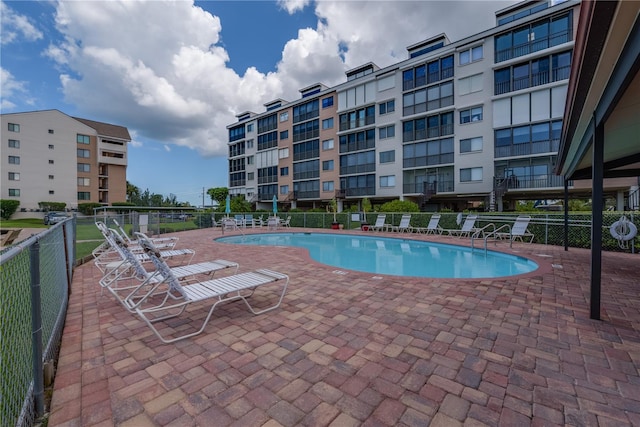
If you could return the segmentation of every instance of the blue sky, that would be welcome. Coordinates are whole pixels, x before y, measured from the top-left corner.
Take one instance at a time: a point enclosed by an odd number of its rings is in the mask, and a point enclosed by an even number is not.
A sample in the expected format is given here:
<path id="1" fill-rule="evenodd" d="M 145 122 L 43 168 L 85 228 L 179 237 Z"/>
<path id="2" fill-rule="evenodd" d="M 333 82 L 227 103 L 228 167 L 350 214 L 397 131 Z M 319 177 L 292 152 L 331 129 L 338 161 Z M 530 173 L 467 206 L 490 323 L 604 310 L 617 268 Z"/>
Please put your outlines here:
<path id="1" fill-rule="evenodd" d="M 345 81 L 345 71 L 371 61 L 382 67 L 407 59 L 405 47 L 443 32 L 453 41 L 475 34 L 494 25 L 494 12 L 510 5 L 514 1 L 353 1 L 349 0 L 227 1 L 46 1 L 1 1 L 2 26 L 0 60 L 2 113 L 57 109 L 69 115 L 126 126 L 132 135 L 129 153 L 128 180 L 142 189 L 165 195 L 175 194 L 178 200 L 201 206 L 203 189 L 227 186 L 226 126 L 236 120 L 235 115 L 245 111 L 264 112 L 264 103 L 279 98 L 292 101 L 299 98 L 299 89 L 320 82 L 332 87 Z"/>

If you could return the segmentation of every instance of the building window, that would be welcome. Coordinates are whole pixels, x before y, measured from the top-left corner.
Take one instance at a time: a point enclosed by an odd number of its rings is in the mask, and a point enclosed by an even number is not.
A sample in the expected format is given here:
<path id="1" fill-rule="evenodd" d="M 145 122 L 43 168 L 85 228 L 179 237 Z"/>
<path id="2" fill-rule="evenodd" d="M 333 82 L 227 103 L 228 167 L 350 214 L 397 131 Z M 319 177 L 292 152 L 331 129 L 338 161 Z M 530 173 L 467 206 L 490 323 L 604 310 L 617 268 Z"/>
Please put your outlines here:
<path id="1" fill-rule="evenodd" d="M 483 145 L 483 137 L 474 137 L 476 138 L 464 139 L 460 140 L 460 153 L 473 152 L 482 151 Z"/>
<path id="2" fill-rule="evenodd" d="M 255 173 L 253 172 L 248 172 L 247 175 L 247 180 L 250 181 L 254 180 Z"/>
<path id="3" fill-rule="evenodd" d="M 500 62 L 532 53 L 568 42 L 572 40 L 572 21 L 573 23 L 572 10 L 567 13 L 562 15 L 544 19 L 531 23 L 495 37 L 495 63 Z"/>
<path id="4" fill-rule="evenodd" d="M 403 116 L 416 114 L 453 105 L 454 101 L 453 95 L 454 89 L 453 81 L 450 81 L 445 83 L 433 85 L 413 92 L 403 94 Z"/>
<path id="5" fill-rule="evenodd" d="M 454 116 L 453 112 L 448 112 L 425 117 L 420 119 L 412 120 L 403 123 L 403 142 L 417 141 L 419 140 L 435 138 L 442 136 L 453 134 L 454 120 Z"/>
<path id="6" fill-rule="evenodd" d="M 364 126 L 375 124 L 375 105 L 365 107 L 344 113 L 339 115 L 339 131 L 343 131 L 353 129 Z"/>
<path id="7" fill-rule="evenodd" d="M 19 181 L 20 179 L 20 174 L 18 173 L 13 172 L 9 172 L 8 175 L 8 179 L 11 181 Z"/>
<path id="8" fill-rule="evenodd" d="M 379 114 L 382 115 L 390 113 L 395 111 L 395 100 L 390 100 L 379 104 Z"/>
<path id="9" fill-rule="evenodd" d="M 77 149 L 77 157 L 84 158 L 89 158 L 90 156 L 90 151 L 85 149 Z"/>
<path id="10" fill-rule="evenodd" d="M 480 74 L 475 75 L 459 79 L 458 82 L 458 90 L 460 95 L 465 95 L 471 93 L 478 92 L 483 90 L 483 76 L 484 75 Z"/>
<path id="11" fill-rule="evenodd" d="M 334 105 L 334 100 L 333 96 L 331 96 L 323 99 L 322 100 L 322 109 L 327 108 Z"/>
<path id="12" fill-rule="evenodd" d="M 284 148 L 279 150 L 279 159 L 289 158 L 289 148 Z"/>
<path id="13" fill-rule="evenodd" d="M 77 143 L 84 144 L 90 144 L 90 136 L 81 134 L 77 134 Z"/>
<path id="14" fill-rule="evenodd" d="M 380 187 L 394 187 L 395 185 L 395 178 L 394 174 L 389 176 L 381 176 L 380 179 Z"/>
<path id="15" fill-rule="evenodd" d="M 54 190 L 49 190 L 48 194 L 49 193 L 51 195 L 53 195 L 55 193 Z"/>
<path id="16" fill-rule="evenodd" d="M 48 161 L 49 164 L 54 164 L 54 160 L 50 159 Z"/>
<path id="17" fill-rule="evenodd" d="M 472 62 L 478 61 L 483 59 L 483 47 L 482 45 L 476 46 L 466 50 L 459 52 L 459 61 L 460 65 L 464 65 L 468 64 Z"/>
<path id="18" fill-rule="evenodd" d="M 325 171 L 329 171 L 334 170 L 334 160 L 328 160 L 322 162 L 322 170 Z"/>
<path id="19" fill-rule="evenodd" d="M 8 123 L 8 131 L 15 132 L 20 132 L 20 124 Z"/>
<path id="20" fill-rule="evenodd" d="M 334 140 L 332 139 L 328 139 L 330 140 L 326 140 L 322 141 L 322 149 L 325 150 L 330 150 L 334 148 Z"/>
<path id="21" fill-rule="evenodd" d="M 252 123 L 248 124 L 247 123 L 246 130 L 247 128 L 247 132 L 253 132 L 254 124 Z"/>
<path id="22" fill-rule="evenodd" d="M 80 172 L 90 172 L 90 164 L 82 163 L 78 163 L 77 166 L 77 171 Z"/>
<path id="23" fill-rule="evenodd" d="M 90 178 L 85 178 L 79 177 L 81 178 L 77 178 L 77 185 L 80 186 L 90 186 Z"/>
<path id="24" fill-rule="evenodd" d="M 392 150 L 388 151 L 380 152 L 379 155 L 380 163 L 391 163 L 395 161 L 395 150 Z"/>
<path id="25" fill-rule="evenodd" d="M 91 199 L 90 194 L 90 192 L 78 192 L 77 195 L 77 199 L 80 200 L 89 200 Z"/>
<path id="26" fill-rule="evenodd" d="M 568 79 L 570 73 L 572 56 L 571 51 L 567 51 L 548 56 L 537 58 L 533 60 L 500 69 L 494 71 L 494 94 L 497 95 L 547 84 L 549 83 Z"/>
<path id="27" fill-rule="evenodd" d="M 253 148 L 254 144 L 254 140 L 252 139 L 250 139 L 246 141 L 246 147 L 247 149 L 252 148 Z"/>
<path id="28" fill-rule="evenodd" d="M 9 139 L 8 142 L 9 149 L 10 148 L 20 148 L 20 141 L 18 140 Z"/>
<path id="29" fill-rule="evenodd" d="M 8 156 L 8 160 L 9 164 L 20 164 L 20 157 L 18 156 Z"/>
<path id="30" fill-rule="evenodd" d="M 49 129 L 48 132 L 50 134 L 54 134 L 54 130 L 53 129 Z"/>
<path id="31" fill-rule="evenodd" d="M 468 168 L 460 169 L 460 182 L 473 182 L 482 181 L 483 175 L 482 167 L 476 167 L 474 168 Z"/>
<path id="32" fill-rule="evenodd" d="M 283 195 L 287 195 L 289 192 L 289 185 L 281 185 L 280 188 L 280 194 Z"/>
<path id="33" fill-rule="evenodd" d="M 54 149 L 54 145 L 53 144 L 49 144 L 48 147 L 51 151 L 52 150 Z"/>
<path id="34" fill-rule="evenodd" d="M 391 138 L 395 137 L 395 125 L 391 125 L 385 127 L 379 128 L 379 139 L 384 139 Z"/>
<path id="35" fill-rule="evenodd" d="M 55 179 L 54 178 L 54 175 L 48 175 L 48 179 L 51 180 Z"/>
<path id="36" fill-rule="evenodd" d="M 287 130 L 280 132 L 280 140 L 284 140 L 288 139 L 289 131 Z"/>
<path id="37" fill-rule="evenodd" d="M 255 159 L 254 156 L 248 156 L 247 159 L 247 165 L 251 165 L 254 164 Z"/>
<path id="38" fill-rule="evenodd" d="M 322 120 L 322 129 L 332 129 L 334 125 L 334 120 L 333 118 L 330 118 Z"/>
<path id="39" fill-rule="evenodd" d="M 280 176 L 288 176 L 289 174 L 289 167 L 284 167 L 280 168 Z"/>
<path id="40" fill-rule="evenodd" d="M 322 187 L 323 191 L 334 191 L 334 182 L 332 181 L 323 181 L 322 183 Z"/>
<path id="41" fill-rule="evenodd" d="M 11 197 L 19 197 L 20 195 L 20 189 L 11 189 L 11 187 L 8 191 L 8 195 Z"/>
<path id="42" fill-rule="evenodd" d="M 479 107 L 475 107 L 470 109 L 462 110 L 460 112 L 460 124 L 470 123 L 471 122 L 482 121 L 483 117 L 483 107 L 481 106 Z"/>

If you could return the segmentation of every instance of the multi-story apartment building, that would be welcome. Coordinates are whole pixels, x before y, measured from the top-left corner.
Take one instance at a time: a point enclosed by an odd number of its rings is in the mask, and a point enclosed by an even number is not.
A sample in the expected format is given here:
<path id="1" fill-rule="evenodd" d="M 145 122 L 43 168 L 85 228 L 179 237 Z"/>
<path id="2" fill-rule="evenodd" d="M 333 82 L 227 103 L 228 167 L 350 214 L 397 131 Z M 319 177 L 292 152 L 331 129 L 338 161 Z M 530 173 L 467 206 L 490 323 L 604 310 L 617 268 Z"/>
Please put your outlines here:
<path id="1" fill-rule="evenodd" d="M 20 200 L 17 216 L 22 213 L 40 211 L 40 202 L 64 202 L 69 210 L 77 209 L 78 203 L 96 202 L 107 205 L 113 202 L 126 202 L 127 144 L 131 139 L 127 128 L 120 126 L 69 116 L 57 110 L 1 114 L 2 130 L 2 181 L 1 198 Z"/>
<path id="2" fill-rule="evenodd" d="M 265 104 L 266 111 L 260 114 L 246 112 L 237 116 L 238 122 L 228 126 L 229 146 L 230 194 L 244 196 L 264 209 L 276 194 L 279 202 L 291 203 L 291 207 L 319 207 L 334 197 L 342 204 L 358 204 L 365 196 L 376 203 L 399 198 L 415 201 L 425 210 L 448 208 L 459 210 L 483 204 L 487 210 L 513 209 L 516 200 L 556 199 L 564 193 L 564 181 L 552 173 L 556 163 L 571 64 L 579 1 L 526 1 L 496 12 L 496 27 L 456 42 L 450 42 L 444 33 L 407 47 L 409 59 L 382 69 L 371 62 L 346 72 L 346 83 L 330 88 L 317 84 L 301 90 L 301 99 L 289 103 L 280 99 Z M 638 180 L 621 179 L 604 183 L 609 192 L 623 194 Z M 569 192 L 589 194 L 589 183 L 568 182 Z"/>

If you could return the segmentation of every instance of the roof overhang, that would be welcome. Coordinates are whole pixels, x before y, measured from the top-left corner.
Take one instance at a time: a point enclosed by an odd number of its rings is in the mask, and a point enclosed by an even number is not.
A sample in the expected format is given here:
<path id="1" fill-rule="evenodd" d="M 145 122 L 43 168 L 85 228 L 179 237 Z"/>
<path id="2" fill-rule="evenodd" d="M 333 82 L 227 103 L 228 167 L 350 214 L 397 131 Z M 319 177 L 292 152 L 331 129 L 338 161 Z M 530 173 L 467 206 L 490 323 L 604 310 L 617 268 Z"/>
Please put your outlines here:
<path id="1" fill-rule="evenodd" d="M 592 170 L 592 150 L 596 126 L 602 125 L 604 129 L 604 178 L 640 176 L 640 73 L 640 2 L 596 0 L 582 2 L 564 119 L 558 162 L 555 172 L 569 179 L 590 179 Z"/>

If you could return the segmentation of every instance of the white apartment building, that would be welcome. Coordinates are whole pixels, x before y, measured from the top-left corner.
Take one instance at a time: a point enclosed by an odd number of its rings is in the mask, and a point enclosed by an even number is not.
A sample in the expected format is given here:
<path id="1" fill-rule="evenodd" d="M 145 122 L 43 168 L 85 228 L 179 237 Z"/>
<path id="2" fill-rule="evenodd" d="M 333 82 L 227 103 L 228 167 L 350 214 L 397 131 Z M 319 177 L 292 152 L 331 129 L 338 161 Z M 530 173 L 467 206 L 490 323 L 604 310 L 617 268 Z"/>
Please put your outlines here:
<path id="1" fill-rule="evenodd" d="M 20 204 L 16 217 L 28 217 L 41 210 L 40 202 L 64 202 L 68 210 L 76 210 L 79 203 L 95 202 L 107 205 L 113 202 L 126 202 L 127 143 L 131 140 L 128 130 L 124 127 L 70 116 L 56 110 L 0 114 L 2 124 L 1 161 L 2 173 L 0 198 L 19 200 Z"/>
<path id="2" fill-rule="evenodd" d="M 424 210 L 452 209 L 456 211 L 474 207 L 500 211 L 515 208 L 515 200 L 543 200 L 563 197 L 565 182 L 553 173 L 558 150 L 580 4 L 576 1 L 525 1 L 496 12 L 496 26 L 483 32 L 455 42 L 440 34 L 408 47 L 408 59 L 383 69 L 370 62 L 347 72 L 345 83 L 329 88 L 319 83 L 301 90 L 301 99 L 289 102 L 280 99 L 266 103 L 264 113 L 245 112 L 238 115 L 238 122 L 229 125 L 229 152 L 230 194 L 243 196 L 264 209 L 276 194 L 279 202 L 302 208 L 320 207 L 335 196 L 342 204 L 358 204 L 365 196 L 375 203 L 401 198 L 414 201 Z M 617 197 L 620 205 L 638 178 L 605 181 L 606 192 Z M 589 196 L 589 182 L 567 182 L 568 190 L 575 195 Z"/>

